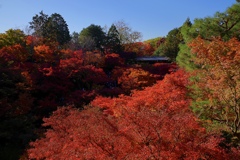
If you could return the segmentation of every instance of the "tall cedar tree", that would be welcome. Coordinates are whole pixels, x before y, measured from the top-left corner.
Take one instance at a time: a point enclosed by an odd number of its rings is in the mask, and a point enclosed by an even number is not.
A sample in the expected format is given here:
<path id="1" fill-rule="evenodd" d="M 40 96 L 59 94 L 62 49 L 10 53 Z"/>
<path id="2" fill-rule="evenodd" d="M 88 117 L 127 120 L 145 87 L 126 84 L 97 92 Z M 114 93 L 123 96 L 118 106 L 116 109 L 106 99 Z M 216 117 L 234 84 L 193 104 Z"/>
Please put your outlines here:
<path id="1" fill-rule="evenodd" d="M 55 41 L 62 45 L 70 41 L 70 36 L 68 26 L 66 22 L 60 14 L 54 13 L 49 17 L 47 21 L 45 31 L 44 29 L 43 35 L 44 37 L 50 39 L 49 41 Z"/>
<path id="2" fill-rule="evenodd" d="M 31 22 L 29 22 L 30 26 L 30 28 L 34 30 L 33 35 L 44 38 L 48 43 L 51 43 L 52 41 L 57 42 L 61 45 L 62 45 L 70 41 L 70 36 L 68 26 L 66 22 L 60 14 L 55 13 L 50 16 L 50 17 L 42 12 L 38 13 L 41 15 L 36 15 L 33 17 Z"/>
<path id="3" fill-rule="evenodd" d="M 112 24 L 107 34 L 107 38 L 106 47 L 107 52 L 112 53 L 118 53 L 122 51 L 122 48 L 121 43 L 119 37 L 119 32 L 117 30 L 116 26 L 113 24 Z"/>

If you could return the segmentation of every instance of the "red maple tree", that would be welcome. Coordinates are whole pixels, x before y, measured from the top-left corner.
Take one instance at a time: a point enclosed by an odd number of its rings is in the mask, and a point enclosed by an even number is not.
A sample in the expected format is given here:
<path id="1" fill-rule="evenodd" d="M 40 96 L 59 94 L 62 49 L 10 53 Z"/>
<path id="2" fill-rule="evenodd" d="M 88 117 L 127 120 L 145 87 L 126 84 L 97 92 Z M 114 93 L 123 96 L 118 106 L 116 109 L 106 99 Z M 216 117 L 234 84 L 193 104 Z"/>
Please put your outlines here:
<path id="1" fill-rule="evenodd" d="M 188 107 L 190 101 L 187 97 L 187 75 L 181 70 L 176 73 L 166 76 L 164 80 L 157 83 L 157 84 L 142 91 L 136 91 L 130 96 L 122 96 L 113 99 L 100 97 L 93 101 L 91 106 L 85 108 L 85 110 L 79 111 L 71 107 L 63 107 L 54 112 L 52 116 L 44 119 L 44 126 L 50 126 L 51 128 L 47 130 L 44 137 L 36 141 L 31 143 L 32 148 L 27 151 L 30 159 L 111 159 L 220 159 L 225 159 L 240 158 L 239 151 L 235 150 L 225 152 L 225 150 L 219 147 L 221 139 L 218 135 L 209 133 L 202 127 L 199 124 L 195 116 Z"/>

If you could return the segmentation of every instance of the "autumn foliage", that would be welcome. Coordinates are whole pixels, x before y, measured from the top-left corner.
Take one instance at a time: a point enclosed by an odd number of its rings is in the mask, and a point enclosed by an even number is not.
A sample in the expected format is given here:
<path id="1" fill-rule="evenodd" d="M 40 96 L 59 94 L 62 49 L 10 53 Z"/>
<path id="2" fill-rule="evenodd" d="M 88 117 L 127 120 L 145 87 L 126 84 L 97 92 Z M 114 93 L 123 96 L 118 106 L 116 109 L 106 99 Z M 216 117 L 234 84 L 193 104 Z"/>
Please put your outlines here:
<path id="1" fill-rule="evenodd" d="M 198 114 L 202 112 L 201 118 L 202 117 L 225 124 L 231 132 L 235 134 L 239 133 L 240 127 L 240 74 L 240 43 L 237 39 L 233 38 L 226 42 L 219 38 L 215 38 L 210 42 L 205 41 L 199 37 L 193 41 L 190 45 L 192 51 L 197 57 L 192 61 L 199 66 L 199 69 L 194 72 L 194 76 L 197 78 L 193 82 L 195 86 L 197 86 L 198 90 L 195 90 L 194 94 L 198 94 L 197 102 L 208 101 L 205 105 L 197 105 L 195 109 Z"/>
<path id="2" fill-rule="evenodd" d="M 132 89 L 142 89 L 148 85 L 152 85 L 156 82 L 145 69 L 137 68 L 126 63 L 126 59 L 130 56 L 132 60 L 132 53 L 124 53 L 120 54 L 112 53 L 103 53 L 97 50 L 92 51 L 74 50 L 69 49 L 68 46 L 60 46 L 58 42 L 46 40 L 42 37 L 33 36 L 22 36 L 20 42 L 17 37 L 13 37 L 11 43 L 6 43 L 12 38 L 6 39 L 3 35 L 4 41 L 1 41 L 2 48 L 0 48 L 0 117 L 1 121 L 0 126 L 0 139 L 1 143 L 0 148 L 0 159 L 2 159 L 1 154 L 5 148 L 11 148 L 11 152 L 15 152 L 11 145 L 19 149 L 19 153 L 14 153 L 14 156 L 19 156 L 27 146 L 29 141 L 41 135 L 41 128 L 42 118 L 50 115 L 60 106 L 72 105 L 77 108 L 82 109 L 93 100 L 97 96 L 116 97 L 124 93 L 130 94 Z M 134 84 L 132 87 L 127 81 L 131 80 Z M 141 82 L 137 82 L 142 75 L 143 77 Z M 159 76 L 166 75 L 159 72 Z M 147 80 L 151 80 L 148 84 Z M 7 151 L 8 155 L 12 155 Z"/>
<path id="3" fill-rule="evenodd" d="M 187 91 L 187 74 L 181 71 L 175 73 L 167 76 L 164 80 L 157 83 L 157 84 L 142 91 L 134 92 L 131 97 L 122 95 L 118 98 L 109 98 L 99 97 L 92 102 L 92 106 L 87 107 L 82 111 L 69 107 L 60 108 L 49 118 L 44 119 L 44 126 L 50 127 L 43 138 L 31 143 L 32 148 L 28 149 L 29 158 L 32 159 L 220 159 L 226 159 L 239 158 L 239 154 L 236 149 L 228 153 L 223 149 L 218 146 L 222 138 L 214 134 L 207 133 L 205 129 L 201 127 L 194 115 L 188 107 L 190 100 L 186 97 Z"/>
<path id="4" fill-rule="evenodd" d="M 129 94 L 131 91 L 135 89 L 140 90 L 144 88 L 145 87 L 153 85 L 156 81 L 155 77 L 147 71 L 144 70 L 140 68 L 128 68 L 126 69 L 125 69 L 120 77 L 118 77 L 118 83 L 125 92 L 125 94 Z"/>
<path id="5" fill-rule="evenodd" d="M 124 47 L 124 51 L 127 52 L 135 52 L 137 56 L 152 56 L 154 51 L 154 50 L 153 46 L 150 43 L 144 42 L 145 43 L 141 42 L 136 42 L 134 43 L 125 44 Z"/>
<path id="6" fill-rule="evenodd" d="M 195 32 L 185 26 L 176 29 L 181 41 L 175 43 L 176 36 L 155 39 L 143 42 L 137 42 L 141 35 L 137 32 L 133 32 L 122 23 L 117 26 L 112 25 L 108 34 L 104 33 L 101 27 L 96 25 L 91 25 L 93 30 L 99 30 L 88 35 L 89 28 L 84 31 L 86 35 L 74 32 L 70 39 L 67 26 L 59 14 L 54 14 L 51 18 L 44 22 L 45 13 L 40 12 L 40 16 L 36 15 L 30 25 L 34 31 L 32 35 L 25 35 L 23 31 L 10 29 L 0 36 L 0 159 L 12 159 L 31 159 L 39 160 L 46 159 L 53 160 L 70 159 L 74 160 L 91 159 L 103 160 L 118 159 L 139 160 L 143 159 L 180 160 L 231 160 L 240 159 L 240 71 L 240 41 L 236 38 L 228 38 L 231 34 L 222 39 L 217 37 L 205 38 L 196 37 Z M 169 51 L 168 55 L 177 56 L 179 49 L 184 52 L 184 57 L 177 63 L 165 63 L 140 62 L 135 58 L 145 56 L 152 56 L 154 52 L 160 46 L 160 50 Z M 181 61 L 192 67 L 191 71 L 187 72 L 179 67 Z M 117 29 L 121 24 L 126 30 L 120 34 L 128 37 L 121 37 Z M 56 27 L 59 17 L 63 23 L 60 28 Z M 194 37 L 185 42 L 185 39 L 193 33 Z M 231 28 L 237 29 L 238 23 L 237 21 Z M 229 15 L 217 13 L 220 17 Z M 227 18 L 223 24 L 229 25 Z M 39 28 L 40 23 L 47 23 Z M 128 31 L 132 34 L 122 34 Z M 177 58 L 172 57 L 173 62 Z"/>

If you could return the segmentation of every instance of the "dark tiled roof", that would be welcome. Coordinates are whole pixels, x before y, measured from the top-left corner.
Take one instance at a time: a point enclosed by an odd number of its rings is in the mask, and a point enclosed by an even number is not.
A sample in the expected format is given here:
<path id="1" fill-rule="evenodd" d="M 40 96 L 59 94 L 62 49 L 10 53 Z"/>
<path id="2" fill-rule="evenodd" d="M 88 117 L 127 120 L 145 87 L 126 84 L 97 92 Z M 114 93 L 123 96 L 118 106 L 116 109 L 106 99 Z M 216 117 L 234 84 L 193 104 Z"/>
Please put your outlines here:
<path id="1" fill-rule="evenodd" d="M 134 60 L 139 61 L 168 61 L 171 60 L 167 57 L 138 57 Z"/>

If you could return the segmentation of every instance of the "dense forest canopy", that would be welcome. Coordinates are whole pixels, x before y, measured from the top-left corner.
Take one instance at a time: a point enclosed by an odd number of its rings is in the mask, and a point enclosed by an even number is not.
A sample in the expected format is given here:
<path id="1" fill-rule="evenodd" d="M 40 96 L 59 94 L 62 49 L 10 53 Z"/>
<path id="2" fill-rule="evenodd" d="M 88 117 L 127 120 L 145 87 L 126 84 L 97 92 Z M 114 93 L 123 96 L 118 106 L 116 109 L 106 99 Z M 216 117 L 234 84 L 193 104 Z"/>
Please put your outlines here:
<path id="1" fill-rule="evenodd" d="M 92 24 L 81 30 L 70 34 L 67 23 L 61 15 L 56 13 L 49 16 L 42 11 L 34 16 L 29 23 L 32 30 L 28 34 L 19 29 L 12 29 L 0 34 L 0 153 L 0 159 L 34 159 L 38 160 L 43 159 L 205 159 L 224 160 L 240 159 L 240 32 L 240 4 L 237 2 L 223 12 L 218 12 L 211 17 L 197 18 L 192 23 L 188 17 L 181 27 L 170 30 L 166 37 L 159 37 L 141 42 L 141 33 L 134 30 L 123 21 L 114 22 L 106 31 L 102 26 Z M 162 56 L 170 58 L 171 63 L 137 63 L 134 58 L 143 56 Z"/>

